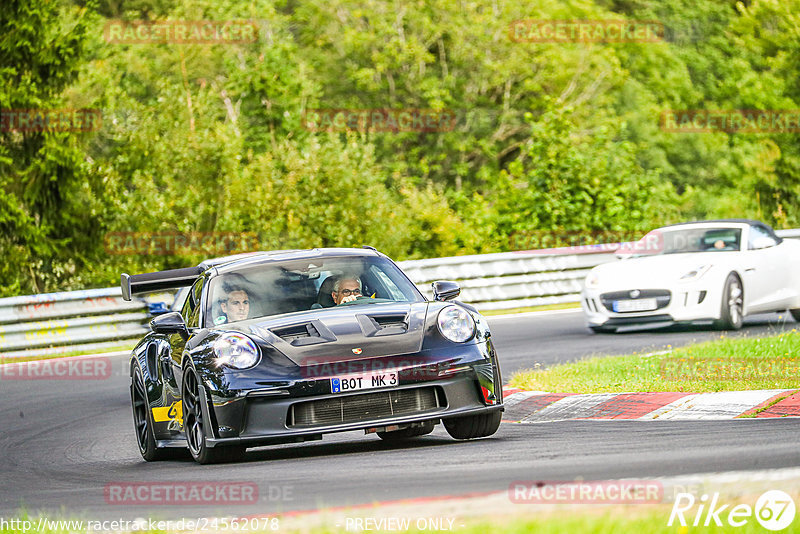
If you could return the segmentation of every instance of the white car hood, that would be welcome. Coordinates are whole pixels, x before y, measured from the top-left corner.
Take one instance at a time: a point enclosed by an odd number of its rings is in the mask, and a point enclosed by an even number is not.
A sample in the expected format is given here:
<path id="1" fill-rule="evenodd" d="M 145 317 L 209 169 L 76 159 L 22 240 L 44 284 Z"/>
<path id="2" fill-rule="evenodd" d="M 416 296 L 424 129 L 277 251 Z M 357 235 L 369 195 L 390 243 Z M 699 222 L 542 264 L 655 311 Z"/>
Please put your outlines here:
<path id="1" fill-rule="evenodd" d="M 704 265 L 717 265 L 721 263 L 727 263 L 731 254 L 736 252 L 698 252 L 694 253 L 655 255 L 630 258 L 597 266 L 591 271 L 599 277 L 599 286 L 591 289 L 599 289 L 603 291 L 625 289 L 663 288 L 667 289 L 679 282 L 681 276 L 692 270 Z"/>

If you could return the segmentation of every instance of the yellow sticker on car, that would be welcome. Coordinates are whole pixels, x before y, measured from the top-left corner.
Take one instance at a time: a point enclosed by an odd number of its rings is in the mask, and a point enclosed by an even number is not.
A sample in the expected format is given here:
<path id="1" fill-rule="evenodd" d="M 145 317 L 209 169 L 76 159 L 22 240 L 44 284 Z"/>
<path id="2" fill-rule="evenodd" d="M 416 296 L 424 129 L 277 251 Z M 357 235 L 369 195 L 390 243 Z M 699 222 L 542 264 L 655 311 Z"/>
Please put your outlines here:
<path id="1" fill-rule="evenodd" d="M 169 406 L 163 407 L 152 408 L 153 418 L 154 422 L 158 422 L 177 421 L 182 422 L 182 401 L 177 401 Z"/>

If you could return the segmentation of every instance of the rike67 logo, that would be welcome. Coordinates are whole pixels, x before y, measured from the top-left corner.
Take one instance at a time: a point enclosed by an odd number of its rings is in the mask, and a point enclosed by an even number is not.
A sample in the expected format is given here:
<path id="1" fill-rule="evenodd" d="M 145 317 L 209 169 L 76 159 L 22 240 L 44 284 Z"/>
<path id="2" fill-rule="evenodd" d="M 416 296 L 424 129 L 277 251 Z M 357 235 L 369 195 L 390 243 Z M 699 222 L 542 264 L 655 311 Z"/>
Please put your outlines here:
<path id="1" fill-rule="evenodd" d="M 667 526 L 679 525 L 684 527 L 689 526 L 724 526 L 726 522 L 730 527 L 742 527 L 754 518 L 764 528 L 771 531 L 780 531 L 786 529 L 794 519 L 796 511 L 794 500 L 786 493 L 779 490 L 770 490 L 761 495 L 756 502 L 755 507 L 745 504 L 739 504 L 733 507 L 729 504 L 722 504 L 719 500 L 719 492 L 711 495 L 704 494 L 697 498 L 692 493 L 677 493 L 674 502 Z"/>

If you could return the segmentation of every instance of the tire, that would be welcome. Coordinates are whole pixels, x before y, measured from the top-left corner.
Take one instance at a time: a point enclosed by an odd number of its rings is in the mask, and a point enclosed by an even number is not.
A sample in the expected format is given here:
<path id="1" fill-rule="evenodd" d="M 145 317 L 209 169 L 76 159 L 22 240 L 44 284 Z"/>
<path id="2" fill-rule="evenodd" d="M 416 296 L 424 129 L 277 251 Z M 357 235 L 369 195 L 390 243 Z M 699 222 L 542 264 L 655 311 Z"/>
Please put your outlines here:
<path id="1" fill-rule="evenodd" d="M 134 368 L 134 374 L 131 379 L 131 402 L 133 414 L 134 430 L 136 435 L 138 447 L 143 459 L 148 462 L 164 460 L 175 456 L 172 450 L 157 447 L 153 429 L 153 424 L 142 373 L 138 365 Z"/>
<path id="2" fill-rule="evenodd" d="M 614 333 L 616 332 L 616 328 L 600 326 L 590 326 L 589 328 L 595 333 Z"/>
<path id="3" fill-rule="evenodd" d="M 736 274 L 730 272 L 724 285 L 721 301 L 721 312 L 720 319 L 715 322 L 715 326 L 720 329 L 727 330 L 737 330 L 741 329 L 743 322 L 743 289 L 742 282 Z"/>
<path id="4" fill-rule="evenodd" d="M 498 430 L 501 420 L 502 412 L 498 411 L 494 411 L 490 413 L 449 419 L 444 419 L 443 423 L 448 433 L 452 438 L 462 440 L 491 436 Z"/>
<path id="5" fill-rule="evenodd" d="M 791 314 L 795 321 L 800 322 L 800 308 L 796 309 L 793 309 L 789 310 Z"/>
<path id="6" fill-rule="evenodd" d="M 239 446 L 226 446 L 208 447 L 206 443 L 206 422 L 201 403 L 203 398 L 200 392 L 201 385 L 196 374 L 191 368 L 187 367 L 184 373 L 184 384 L 182 397 L 183 405 L 184 429 L 190 453 L 195 461 L 201 464 L 208 464 L 237 461 L 243 458 L 245 451 L 245 447 Z"/>
<path id="7" fill-rule="evenodd" d="M 417 437 L 429 434 L 434 430 L 435 424 L 432 422 L 424 422 L 424 424 L 413 426 L 398 430 L 385 432 L 377 432 L 377 434 L 382 440 L 391 441 L 403 440 Z"/>

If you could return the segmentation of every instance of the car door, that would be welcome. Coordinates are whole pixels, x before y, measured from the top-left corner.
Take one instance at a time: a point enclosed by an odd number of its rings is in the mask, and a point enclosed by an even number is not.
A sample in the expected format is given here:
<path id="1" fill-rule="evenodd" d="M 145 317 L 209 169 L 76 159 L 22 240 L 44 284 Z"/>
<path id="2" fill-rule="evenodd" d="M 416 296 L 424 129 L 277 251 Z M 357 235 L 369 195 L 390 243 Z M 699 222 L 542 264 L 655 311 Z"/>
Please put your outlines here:
<path id="1" fill-rule="evenodd" d="M 744 252 L 744 275 L 745 297 L 748 304 L 748 312 L 771 311 L 779 309 L 788 296 L 786 290 L 789 280 L 789 272 L 785 267 L 782 257 L 784 253 L 777 239 L 767 230 L 759 226 L 751 225 L 749 229 L 747 241 L 747 248 Z"/>
<path id="2" fill-rule="evenodd" d="M 182 372 L 181 368 L 186 341 L 180 334 L 172 334 L 168 336 L 169 350 L 165 357 L 164 365 L 165 371 L 165 391 L 168 402 L 173 403 L 181 400 Z M 189 330 L 190 337 L 198 328 L 201 305 L 201 298 L 205 277 L 200 277 L 191 288 L 181 310 L 181 314 Z"/>

